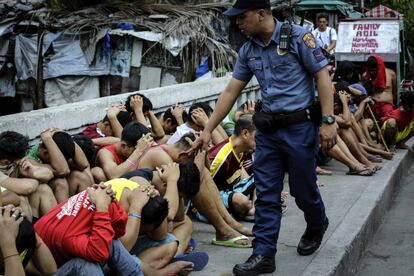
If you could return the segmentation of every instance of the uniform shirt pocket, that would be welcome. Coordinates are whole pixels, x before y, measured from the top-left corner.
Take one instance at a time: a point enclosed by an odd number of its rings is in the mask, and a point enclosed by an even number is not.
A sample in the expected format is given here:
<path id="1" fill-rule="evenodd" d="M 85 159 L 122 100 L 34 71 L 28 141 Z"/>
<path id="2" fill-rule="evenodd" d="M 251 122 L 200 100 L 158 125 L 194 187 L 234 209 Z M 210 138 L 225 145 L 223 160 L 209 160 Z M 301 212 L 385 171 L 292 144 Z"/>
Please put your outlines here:
<path id="1" fill-rule="evenodd" d="M 295 67 L 298 66 L 296 59 L 293 55 L 294 54 L 286 53 L 285 55 L 276 57 L 271 60 L 271 63 L 273 75 L 273 80 L 278 81 L 285 81 L 295 80 L 296 78 L 296 72 Z"/>
<path id="2" fill-rule="evenodd" d="M 253 60 L 248 60 L 247 64 L 250 69 L 259 81 L 262 81 L 264 78 L 263 64 L 261 59 L 251 59 Z"/>

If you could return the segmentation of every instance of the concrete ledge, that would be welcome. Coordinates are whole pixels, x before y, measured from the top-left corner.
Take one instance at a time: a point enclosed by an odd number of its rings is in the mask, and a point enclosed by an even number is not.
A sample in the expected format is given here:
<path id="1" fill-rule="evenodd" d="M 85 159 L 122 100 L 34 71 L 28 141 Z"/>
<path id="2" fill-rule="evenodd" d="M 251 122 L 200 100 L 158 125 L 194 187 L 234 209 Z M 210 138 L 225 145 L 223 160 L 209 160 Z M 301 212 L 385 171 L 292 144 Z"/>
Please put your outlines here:
<path id="1" fill-rule="evenodd" d="M 360 195 L 356 195 L 356 200 L 341 222 L 327 239 L 321 248 L 306 268 L 301 275 L 333 275 L 337 276 L 354 275 L 356 271 L 358 263 L 366 247 L 391 204 L 393 196 L 399 185 L 399 181 L 408 170 L 414 160 L 414 155 L 408 151 L 404 151 L 397 155 L 391 162 L 387 163 L 387 170 L 381 171 L 381 181 L 367 181 L 367 187 Z M 412 147 L 414 143 L 414 138 L 406 143 Z"/>
<path id="2" fill-rule="evenodd" d="M 94 123 L 102 119 L 105 114 L 105 108 L 116 103 L 124 103 L 128 95 L 138 92 L 148 97 L 152 102 L 156 112 L 162 112 L 172 105 L 177 103 L 181 103 L 188 106 L 197 101 L 209 102 L 214 107 L 215 101 L 220 93 L 225 87 L 230 80 L 230 76 L 210 80 L 187 83 L 171 86 L 127 93 L 59 106 L 5 116 L 0 117 L 0 131 L 16 131 L 28 136 L 30 139 L 34 139 L 39 135 L 41 131 L 49 127 L 56 127 L 71 132 L 75 131 L 83 126 Z M 257 83 L 254 78 L 247 86 L 243 93 L 239 98 L 237 104 L 244 102 L 247 98 L 252 99 L 257 99 L 259 92 Z"/>

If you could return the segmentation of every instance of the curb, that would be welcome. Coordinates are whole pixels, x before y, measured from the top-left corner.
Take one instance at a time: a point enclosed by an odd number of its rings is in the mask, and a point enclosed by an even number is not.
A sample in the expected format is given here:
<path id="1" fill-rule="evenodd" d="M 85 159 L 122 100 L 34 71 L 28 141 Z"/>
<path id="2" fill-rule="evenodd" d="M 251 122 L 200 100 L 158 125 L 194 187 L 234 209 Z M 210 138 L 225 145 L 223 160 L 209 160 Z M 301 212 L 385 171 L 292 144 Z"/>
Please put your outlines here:
<path id="1" fill-rule="evenodd" d="M 327 239 L 321 248 L 306 268 L 301 275 L 305 276 L 326 275 L 335 276 L 354 275 L 357 269 L 358 263 L 367 245 L 377 229 L 384 215 L 390 207 L 395 193 L 400 185 L 399 180 L 402 178 L 414 161 L 414 155 L 408 151 L 404 151 L 395 156 L 391 162 L 388 162 L 384 165 L 391 168 L 387 171 L 383 170 L 381 176 L 381 181 L 370 181 L 366 189 L 359 197 L 350 209 L 342 221 Z M 407 142 L 412 148 L 414 144 L 414 137 Z"/>

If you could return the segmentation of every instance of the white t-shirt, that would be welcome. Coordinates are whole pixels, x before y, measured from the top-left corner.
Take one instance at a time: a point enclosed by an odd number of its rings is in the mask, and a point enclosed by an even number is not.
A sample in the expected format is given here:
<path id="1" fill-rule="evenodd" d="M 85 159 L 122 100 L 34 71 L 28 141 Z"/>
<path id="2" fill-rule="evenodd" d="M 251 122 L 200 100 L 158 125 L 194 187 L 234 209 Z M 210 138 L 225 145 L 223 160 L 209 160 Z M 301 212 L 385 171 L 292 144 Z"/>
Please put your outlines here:
<path id="1" fill-rule="evenodd" d="M 331 45 L 332 41 L 337 40 L 337 34 L 334 28 L 328 27 L 327 28 L 324 32 L 321 32 L 318 28 L 313 31 L 312 33 L 314 36 L 318 45 L 319 46 L 325 49 L 326 49 Z M 334 54 L 334 50 L 332 50 L 331 49 L 330 54 Z"/>
<path id="2" fill-rule="evenodd" d="M 191 133 L 195 133 L 195 130 L 187 126 L 187 124 L 183 124 L 179 126 L 178 126 L 175 133 L 170 137 L 166 144 L 173 144 L 180 140 L 181 138 L 182 137 L 188 133 L 193 132 Z"/>

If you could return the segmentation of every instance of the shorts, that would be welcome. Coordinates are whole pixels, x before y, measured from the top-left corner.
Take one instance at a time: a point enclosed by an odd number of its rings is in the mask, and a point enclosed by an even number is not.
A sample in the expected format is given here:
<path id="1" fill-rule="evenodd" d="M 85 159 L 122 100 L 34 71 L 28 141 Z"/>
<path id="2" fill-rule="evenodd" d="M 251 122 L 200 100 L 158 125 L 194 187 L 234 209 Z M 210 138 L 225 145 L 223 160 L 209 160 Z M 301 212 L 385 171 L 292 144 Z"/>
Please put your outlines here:
<path id="1" fill-rule="evenodd" d="M 376 117 L 377 118 L 381 118 L 383 117 L 390 112 L 394 111 L 394 107 L 392 103 L 388 102 L 376 102 L 373 107 L 373 111 Z"/>
<path id="2" fill-rule="evenodd" d="M 180 243 L 177 239 L 173 234 L 167 233 L 166 239 L 162 240 L 154 240 L 149 237 L 150 236 L 144 235 L 140 235 L 137 240 L 137 241 L 134 246 L 130 251 L 130 253 L 137 256 L 147 249 L 164 245 L 174 242 Z"/>
<path id="3" fill-rule="evenodd" d="M 394 142 L 396 144 L 406 139 L 414 129 L 414 122 L 412 122 L 407 126 L 406 126 L 404 130 L 398 130 Z M 382 134 L 384 135 L 384 132 L 386 128 L 387 122 L 388 121 L 385 121 L 382 126 L 381 129 Z"/>
<path id="4" fill-rule="evenodd" d="M 252 175 L 247 178 L 241 180 L 241 181 L 234 185 L 232 190 L 220 191 L 220 196 L 225 206 L 228 210 L 228 211 L 234 215 L 236 214 L 234 210 L 234 208 L 232 204 L 232 198 L 235 192 L 236 193 L 241 193 L 250 198 L 252 198 L 254 189 L 255 189 L 255 184 L 253 175 Z"/>

